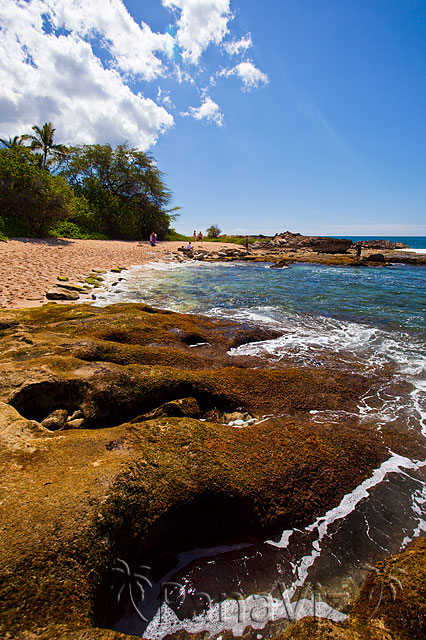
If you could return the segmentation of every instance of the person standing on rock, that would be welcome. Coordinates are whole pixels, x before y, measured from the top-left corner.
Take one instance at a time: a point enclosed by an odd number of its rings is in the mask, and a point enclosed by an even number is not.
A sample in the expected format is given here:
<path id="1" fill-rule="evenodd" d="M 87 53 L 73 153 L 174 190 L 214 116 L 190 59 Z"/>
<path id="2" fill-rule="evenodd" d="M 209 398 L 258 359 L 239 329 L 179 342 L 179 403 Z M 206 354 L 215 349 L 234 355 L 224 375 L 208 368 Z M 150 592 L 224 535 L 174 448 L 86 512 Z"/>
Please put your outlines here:
<path id="1" fill-rule="evenodd" d="M 195 243 L 197 239 L 196 229 L 195 231 L 194 229 L 193 234 L 193 242 Z"/>
<path id="2" fill-rule="evenodd" d="M 249 251 L 249 240 L 247 235 L 246 234 L 244 245 L 247 252 Z"/>
<path id="3" fill-rule="evenodd" d="M 356 246 L 356 260 L 359 261 L 361 256 L 362 247 L 362 243 L 360 241 Z"/>

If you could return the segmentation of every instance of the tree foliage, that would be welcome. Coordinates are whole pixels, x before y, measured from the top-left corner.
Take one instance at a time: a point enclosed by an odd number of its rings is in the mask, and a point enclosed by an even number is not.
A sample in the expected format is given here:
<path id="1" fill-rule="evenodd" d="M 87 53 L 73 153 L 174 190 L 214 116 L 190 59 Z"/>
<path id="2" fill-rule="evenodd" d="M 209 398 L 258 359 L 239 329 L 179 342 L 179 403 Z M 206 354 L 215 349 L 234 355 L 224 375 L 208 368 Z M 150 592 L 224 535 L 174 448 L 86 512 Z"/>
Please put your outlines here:
<path id="1" fill-rule="evenodd" d="M 50 121 L 41 126 L 32 126 L 34 134 L 1 139 L 0 158 L 0 212 L 6 222 L 6 227 L 13 233 L 18 230 L 34 235 L 67 233 L 75 237 L 107 237 L 129 239 L 148 238 L 151 232 L 155 231 L 159 239 L 164 239 L 178 208 L 167 209 L 171 195 L 152 156 L 123 144 L 113 148 L 109 144 L 81 145 L 70 149 L 64 145 L 54 143 L 55 129 Z M 49 172 L 54 167 L 54 175 Z"/>
<path id="2" fill-rule="evenodd" d="M 24 136 L 17 136 L 17 135 L 12 138 L 10 136 L 8 139 L 0 138 L 0 142 L 2 143 L 4 147 L 9 148 L 15 147 L 18 146 L 22 146 L 24 141 Z"/>
<path id="3" fill-rule="evenodd" d="M 114 149 L 108 144 L 103 144 L 74 146 L 62 166 L 61 175 L 65 176 L 77 195 L 85 197 L 94 215 L 93 222 L 99 232 L 115 237 L 128 239 L 146 237 L 154 230 L 160 239 L 164 237 L 173 216 L 171 210 L 165 209 L 171 198 L 171 194 L 165 185 L 162 176 L 152 157 L 145 153 L 129 147 L 125 144 L 119 145 Z"/>
<path id="4" fill-rule="evenodd" d="M 38 161 L 28 148 L 17 145 L 11 145 L 10 147 L 0 149 L 0 207 L 2 216 L 18 218 L 28 229 L 32 235 L 41 235 L 47 232 L 52 224 L 59 219 L 67 218 L 73 215 L 76 203 L 72 190 L 63 178 L 55 176 L 40 168 Z"/>
<path id="5" fill-rule="evenodd" d="M 216 238 L 220 235 L 221 231 L 221 230 L 218 225 L 212 225 L 206 230 L 209 238 Z"/>
<path id="6" fill-rule="evenodd" d="M 64 159 L 70 150 L 65 145 L 59 144 L 54 144 L 54 135 L 56 131 L 51 122 L 47 122 L 41 128 L 35 124 L 32 128 L 35 134 L 32 135 L 28 134 L 21 136 L 21 140 L 26 141 L 30 141 L 30 150 L 41 151 L 41 168 L 48 169 L 51 165 Z"/>

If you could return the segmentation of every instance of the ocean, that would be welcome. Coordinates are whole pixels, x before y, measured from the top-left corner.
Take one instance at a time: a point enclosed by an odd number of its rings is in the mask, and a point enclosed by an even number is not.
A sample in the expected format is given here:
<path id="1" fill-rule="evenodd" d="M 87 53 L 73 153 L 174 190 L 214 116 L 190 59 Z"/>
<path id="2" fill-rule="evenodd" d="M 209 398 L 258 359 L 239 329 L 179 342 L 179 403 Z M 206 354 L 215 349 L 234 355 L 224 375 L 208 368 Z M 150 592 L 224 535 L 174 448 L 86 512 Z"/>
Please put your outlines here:
<path id="1" fill-rule="evenodd" d="M 155 264 L 132 268 L 116 286 L 99 295 L 98 304 L 103 305 L 115 302 L 144 302 L 156 307 L 241 321 L 247 324 L 271 326 L 280 331 L 280 337 L 239 347 L 230 351 L 230 355 L 256 355 L 269 360 L 272 366 L 278 360 L 301 366 L 356 369 L 372 377 L 371 389 L 360 400 L 356 415 L 361 421 L 374 422 L 376 428 L 414 434 L 426 445 L 426 268 L 407 265 L 395 265 L 384 268 L 349 269 L 309 264 L 296 264 L 284 269 L 270 269 L 268 264 L 186 262 L 182 264 Z M 191 633 L 206 631 L 219 638 L 226 630 L 240 636 L 248 623 L 264 635 L 292 619 L 314 614 L 338 620 L 345 619 L 350 601 L 356 594 L 369 568 L 379 560 L 402 549 L 415 537 L 426 534 L 426 449 L 422 444 L 420 454 L 408 459 L 389 450 L 389 458 L 335 507 L 302 529 L 286 530 L 276 539 L 212 549 L 196 549 L 180 555 L 178 565 L 166 579 L 182 582 L 195 592 L 207 592 L 211 580 L 222 581 L 242 595 L 241 607 L 232 601 L 224 603 L 211 602 L 204 613 L 186 619 L 165 603 L 160 604 L 152 594 L 144 604 L 149 612 L 146 624 L 131 610 L 113 628 L 157 640 L 183 629 Z M 310 420 L 335 422 L 337 429 L 343 416 L 338 412 L 312 410 Z M 262 617 L 256 608 L 267 593 L 267 615 Z M 410 238 L 411 245 L 417 240 L 419 249 L 426 246 L 425 238 Z"/>

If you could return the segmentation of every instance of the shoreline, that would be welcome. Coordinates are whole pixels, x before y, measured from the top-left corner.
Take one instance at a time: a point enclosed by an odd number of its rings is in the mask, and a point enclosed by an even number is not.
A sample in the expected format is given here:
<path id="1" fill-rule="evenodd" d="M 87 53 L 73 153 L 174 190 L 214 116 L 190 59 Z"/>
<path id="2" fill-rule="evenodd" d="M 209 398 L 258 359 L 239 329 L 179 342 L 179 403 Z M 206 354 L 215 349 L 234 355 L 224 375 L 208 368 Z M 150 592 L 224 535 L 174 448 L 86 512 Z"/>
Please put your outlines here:
<path id="1" fill-rule="evenodd" d="M 182 246 L 182 241 L 160 241 L 156 247 L 151 247 L 147 241 L 140 244 L 136 241 L 114 240 L 90 240 L 58 239 L 52 238 L 42 239 L 16 238 L 0 244 L 0 310 L 36 307 L 46 303 L 45 292 L 59 283 L 58 276 L 69 278 L 69 282 L 81 283 L 87 277 L 97 271 L 108 271 L 114 268 L 136 266 L 159 261 L 175 261 L 178 248 Z M 217 243 L 216 249 L 236 247 L 227 243 Z M 207 249 L 208 243 L 196 243 L 197 248 Z"/>
<path id="2" fill-rule="evenodd" d="M 180 241 L 162 241 L 152 248 L 147 241 L 141 243 L 123 240 L 95 240 L 15 238 L 0 244 L 0 310 L 38 307 L 50 301 L 44 296 L 48 290 L 62 284 L 59 279 L 68 279 L 67 283 L 83 286 L 87 277 L 115 269 L 139 266 L 152 262 L 178 262 L 189 260 L 221 261 L 225 262 L 238 260 L 280 263 L 282 267 L 295 262 L 313 263 L 343 267 L 366 267 L 366 263 L 354 261 L 354 248 L 343 254 L 319 254 L 311 250 L 251 249 L 247 254 L 242 246 L 229 243 L 196 242 L 191 257 L 177 251 L 185 244 Z M 387 264 L 394 261 L 409 264 L 426 264 L 426 257 L 413 250 L 411 254 L 406 249 L 401 256 L 401 251 L 381 250 Z M 88 287 L 86 296 L 79 300 L 89 302 L 93 289 Z M 363 251 L 363 258 L 377 253 L 376 249 Z M 69 303 L 75 300 L 57 300 L 58 303 Z"/>

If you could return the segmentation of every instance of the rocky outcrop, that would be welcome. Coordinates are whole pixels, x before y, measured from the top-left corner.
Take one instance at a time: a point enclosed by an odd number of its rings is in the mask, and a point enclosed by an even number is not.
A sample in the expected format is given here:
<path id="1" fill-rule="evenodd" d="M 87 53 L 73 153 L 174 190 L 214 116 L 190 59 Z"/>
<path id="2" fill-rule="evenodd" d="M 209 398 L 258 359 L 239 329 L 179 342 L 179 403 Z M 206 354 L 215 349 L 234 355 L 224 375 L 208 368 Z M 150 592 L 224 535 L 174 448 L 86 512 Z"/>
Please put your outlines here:
<path id="1" fill-rule="evenodd" d="M 410 248 L 406 244 L 399 242 L 392 242 L 388 240 L 375 240 L 365 241 L 365 240 L 361 242 L 363 248 L 368 249 L 381 249 L 394 250 L 399 249 Z"/>
<path id="2" fill-rule="evenodd" d="M 281 234 L 276 234 L 270 243 L 259 243 L 252 246 L 264 249 L 270 248 L 297 249 L 310 249 L 315 252 L 322 253 L 336 254 L 345 253 L 353 244 L 351 240 L 312 236 L 306 236 L 296 233 L 292 233 L 288 231 Z"/>
<path id="3" fill-rule="evenodd" d="M 388 456 L 388 447 L 403 453 L 412 445 L 405 435 L 403 443 L 397 434 L 377 431 L 375 423 L 360 423 L 349 414 L 372 383 L 356 373 L 344 373 L 332 367 L 296 369 L 279 362 L 276 369 L 257 358 L 231 358 L 226 354 L 231 346 L 268 337 L 264 331 L 206 318 L 161 312 L 141 304 L 105 307 L 46 305 L 37 309 L 7 312 L 0 340 L 0 446 L 2 528 L 0 562 L 1 637 L 58 639 L 119 638 L 115 633 L 98 629 L 110 625 L 117 615 L 117 583 L 111 570 L 118 557 L 131 564 L 158 557 L 164 550 L 177 551 L 230 539 L 271 535 L 283 528 L 302 526 L 335 505 Z M 311 409 L 347 409 L 340 423 L 312 420 Z M 65 427 L 53 430 L 42 427 L 41 420 L 67 414 Z M 245 424 L 245 428 L 212 421 L 215 410 Z M 282 416 L 252 423 L 266 413 Z M 81 428 L 69 428 L 71 423 L 85 420 Z M 197 404 L 203 420 L 187 416 L 197 414 Z M 190 347 L 203 342 L 209 346 Z"/>

